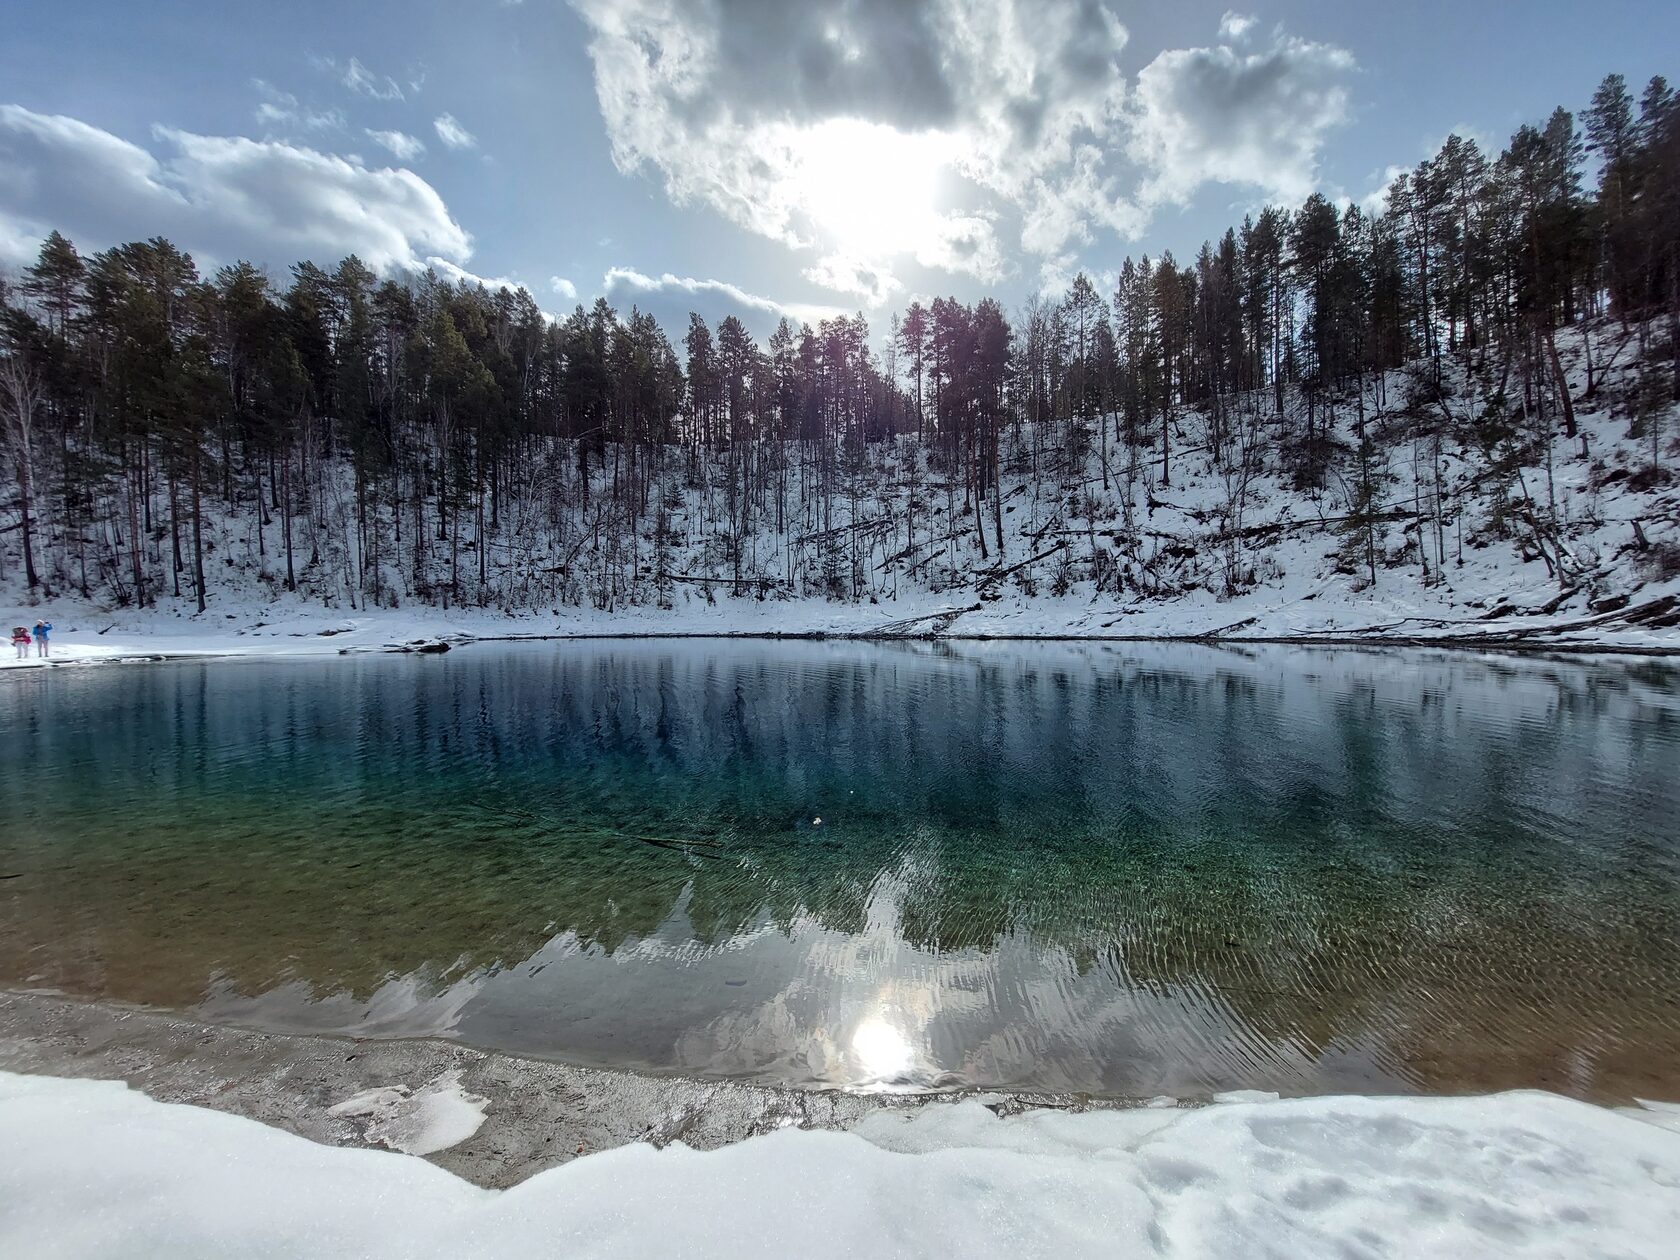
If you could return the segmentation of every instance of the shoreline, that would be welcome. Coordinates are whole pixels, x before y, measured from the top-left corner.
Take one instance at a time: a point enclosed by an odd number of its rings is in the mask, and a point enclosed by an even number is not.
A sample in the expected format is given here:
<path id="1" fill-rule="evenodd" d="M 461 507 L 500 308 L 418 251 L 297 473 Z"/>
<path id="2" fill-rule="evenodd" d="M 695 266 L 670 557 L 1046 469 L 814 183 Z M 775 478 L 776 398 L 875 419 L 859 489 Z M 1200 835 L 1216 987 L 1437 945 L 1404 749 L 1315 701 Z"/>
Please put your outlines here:
<path id="1" fill-rule="evenodd" d="M 417 1096 L 446 1078 L 459 1095 L 483 1103 L 483 1123 L 465 1139 L 421 1157 L 478 1186 L 502 1189 L 585 1155 L 645 1141 L 657 1148 L 678 1141 L 697 1150 L 713 1150 L 780 1129 L 848 1130 L 873 1114 L 980 1100 L 1002 1115 L 1032 1110 L 1135 1111 L 1145 1100 L 968 1089 L 877 1092 L 803 1088 L 579 1066 L 488 1051 L 437 1038 L 361 1040 L 339 1036 L 269 1033 L 202 1021 L 181 1013 L 55 994 L 0 988 L 0 1071 L 58 1078 L 121 1080 L 159 1102 L 192 1104 L 256 1121 L 328 1146 L 386 1150 L 365 1113 L 334 1114 L 335 1107 L 371 1092 L 402 1088 Z"/>
<path id="2" fill-rule="evenodd" d="M 1512 654 L 1536 657 L 1642 657 L 1657 660 L 1680 659 L 1680 643 L 1633 643 L 1546 639 L 1541 637 L 1305 634 L 1292 636 L 1136 635 L 1053 633 L 939 633 L 905 634 L 874 631 L 820 630 L 789 631 L 699 629 L 691 630 L 601 630 L 495 634 L 464 631 L 423 632 L 410 641 L 336 646 L 331 644 L 250 646 L 239 644 L 182 647 L 169 644 L 164 636 L 146 636 L 133 645 L 90 653 L 69 652 L 50 657 L 0 661 L 0 672 L 193 660 L 321 658 L 371 654 L 437 654 L 478 644 L 527 643 L 702 641 L 904 644 L 1127 644 L 1222 648 L 1283 647 L 1315 649 L 1436 650 L 1474 654 Z"/>
<path id="3" fill-rule="evenodd" d="M 1300 596 L 1296 599 L 1099 605 L 1079 597 L 951 603 L 950 599 L 924 596 L 875 604 L 831 604 L 823 600 L 687 602 L 676 608 L 506 610 L 487 608 L 342 609 L 293 599 L 226 604 L 198 613 L 191 600 L 169 600 L 149 609 L 109 608 L 74 598 L 0 607 L 0 623 L 27 625 L 44 614 L 57 623 L 51 658 L 0 656 L 0 671 L 118 660 L 146 661 L 201 657 L 345 655 L 366 652 L 439 652 L 470 643 L 690 640 L 898 643 L 1068 643 L 1213 646 L 1239 650 L 1262 646 L 1319 648 L 1418 649 L 1535 655 L 1673 658 L 1680 655 L 1680 582 L 1680 578 L 1651 584 L 1593 609 L 1577 591 L 1569 612 L 1546 590 L 1521 590 L 1447 608 L 1409 599 Z"/>
<path id="4" fill-rule="evenodd" d="M 1129 635 L 1034 633 L 1004 634 L 966 633 L 911 635 L 864 632 L 790 632 L 656 631 L 648 632 L 588 632 L 502 636 L 476 635 L 469 642 L 544 642 L 726 639 L 730 640 L 896 643 L 1126 643 L 1221 647 L 1240 647 L 1250 645 L 1311 647 L 1418 648 L 1576 655 L 1627 655 L 1665 658 L 1680 656 L 1680 645 L 1640 645 L 1609 643 L 1554 642 L 1515 638 L 1400 636 L 1392 637 L 1315 635 L 1291 636 Z"/>

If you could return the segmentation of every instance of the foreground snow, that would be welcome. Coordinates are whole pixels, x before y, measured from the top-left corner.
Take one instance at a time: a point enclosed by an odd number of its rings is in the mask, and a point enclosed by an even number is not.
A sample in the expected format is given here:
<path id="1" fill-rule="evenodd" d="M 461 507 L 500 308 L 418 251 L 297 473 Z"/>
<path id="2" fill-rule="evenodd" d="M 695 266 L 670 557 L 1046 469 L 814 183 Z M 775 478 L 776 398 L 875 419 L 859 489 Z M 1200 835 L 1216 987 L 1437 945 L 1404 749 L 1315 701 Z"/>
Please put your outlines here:
<path id="1" fill-rule="evenodd" d="M 1001 1121 L 978 1102 L 876 1114 L 852 1134 L 786 1131 L 709 1153 L 636 1144 L 572 1162 L 505 1192 L 480 1190 L 412 1156 L 320 1146 L 247 1120 L 193 1107 L 155 1103 L 118 1083 L 0 1075 L 0 1255 L 36 1257 L 195 1256 L 760 1256 L 1403 1255 L 1670 1256 L 1680 1223 L 1680 1133 L 1549 1094 L 1515 1093 L 1479 1099 L 1328 1098 L 1075 1115 L 1041 1111 Z"/>

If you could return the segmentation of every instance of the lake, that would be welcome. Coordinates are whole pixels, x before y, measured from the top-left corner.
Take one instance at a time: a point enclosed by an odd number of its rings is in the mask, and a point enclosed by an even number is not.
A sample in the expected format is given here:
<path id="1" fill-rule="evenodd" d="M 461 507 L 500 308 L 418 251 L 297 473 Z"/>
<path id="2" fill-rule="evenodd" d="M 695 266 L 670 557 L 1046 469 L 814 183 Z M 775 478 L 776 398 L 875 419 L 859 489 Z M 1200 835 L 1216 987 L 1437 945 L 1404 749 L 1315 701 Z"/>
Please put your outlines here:
<path id="1" fill-rule="evenodd" d="M 19 671 L 0 679 L 0 984 L 164 1007 L 256 1029 L 378 1037 L 430 1036 L 575 1063 L 813 1086 L 1026 1088 L 1144 1097 L 1260 1087 L 1288 1093 L 1458 1091 L 1534 1085 L 1601 1101 L 1680 1097 L 1680 670 L 1629 658 L 1519 659 L 1420 651 L 1122 644 L 883 644 L 722 640 L 480 644 L 435 657 L 235 660 Z"/>

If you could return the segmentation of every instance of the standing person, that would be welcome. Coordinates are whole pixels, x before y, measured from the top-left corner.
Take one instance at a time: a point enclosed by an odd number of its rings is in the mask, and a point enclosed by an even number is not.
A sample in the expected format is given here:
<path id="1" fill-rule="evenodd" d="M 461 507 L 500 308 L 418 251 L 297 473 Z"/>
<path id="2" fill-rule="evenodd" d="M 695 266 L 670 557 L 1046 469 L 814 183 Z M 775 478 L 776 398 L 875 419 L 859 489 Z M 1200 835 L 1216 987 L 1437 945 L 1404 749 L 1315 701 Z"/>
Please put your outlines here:
<path id="1" fill-rule="evenodd" d="M 29 646 L 32 641 L 29 632 L 24 626 L 18 626 L 13 628 L 11 641 L 16 651 L 16 659 L 27 659 Z"/>
<path id="2" fill-rule="evenodd" d="M 42 619 L 34 625 L 34 635 L 37 645 L 37 655 L 41 658 L 50 657 L 50 633 L 53 629 L 53 624 Z"/>

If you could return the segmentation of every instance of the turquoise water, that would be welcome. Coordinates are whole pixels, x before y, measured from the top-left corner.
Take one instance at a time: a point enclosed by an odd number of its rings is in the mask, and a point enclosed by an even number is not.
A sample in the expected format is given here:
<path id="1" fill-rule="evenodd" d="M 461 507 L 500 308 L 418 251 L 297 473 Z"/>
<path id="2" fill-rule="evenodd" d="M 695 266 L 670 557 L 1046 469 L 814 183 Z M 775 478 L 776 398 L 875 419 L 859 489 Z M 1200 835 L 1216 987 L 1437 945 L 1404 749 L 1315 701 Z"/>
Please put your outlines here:
<path id="1" fill-rule="evenodd" d="M 698 641 L 479 645 L 441 656 L 176 663 L 20 672 L 0 678 L 0 724 L 13 751 L 0 782 L 0 984 L 160 1005 L 256 1028 L 379 1036 L 431 1035 L 567 1061 L 814 1085 L 979 1085 L 1186 1096 L 1230 1088 L 1444 1090 L 1537 1085 L 1594 1098 L 1680 1097 L 1680 672 L 1630 660 L 1501 660 L 1443 653 L 1119 645 L 887 645 Z"/>

